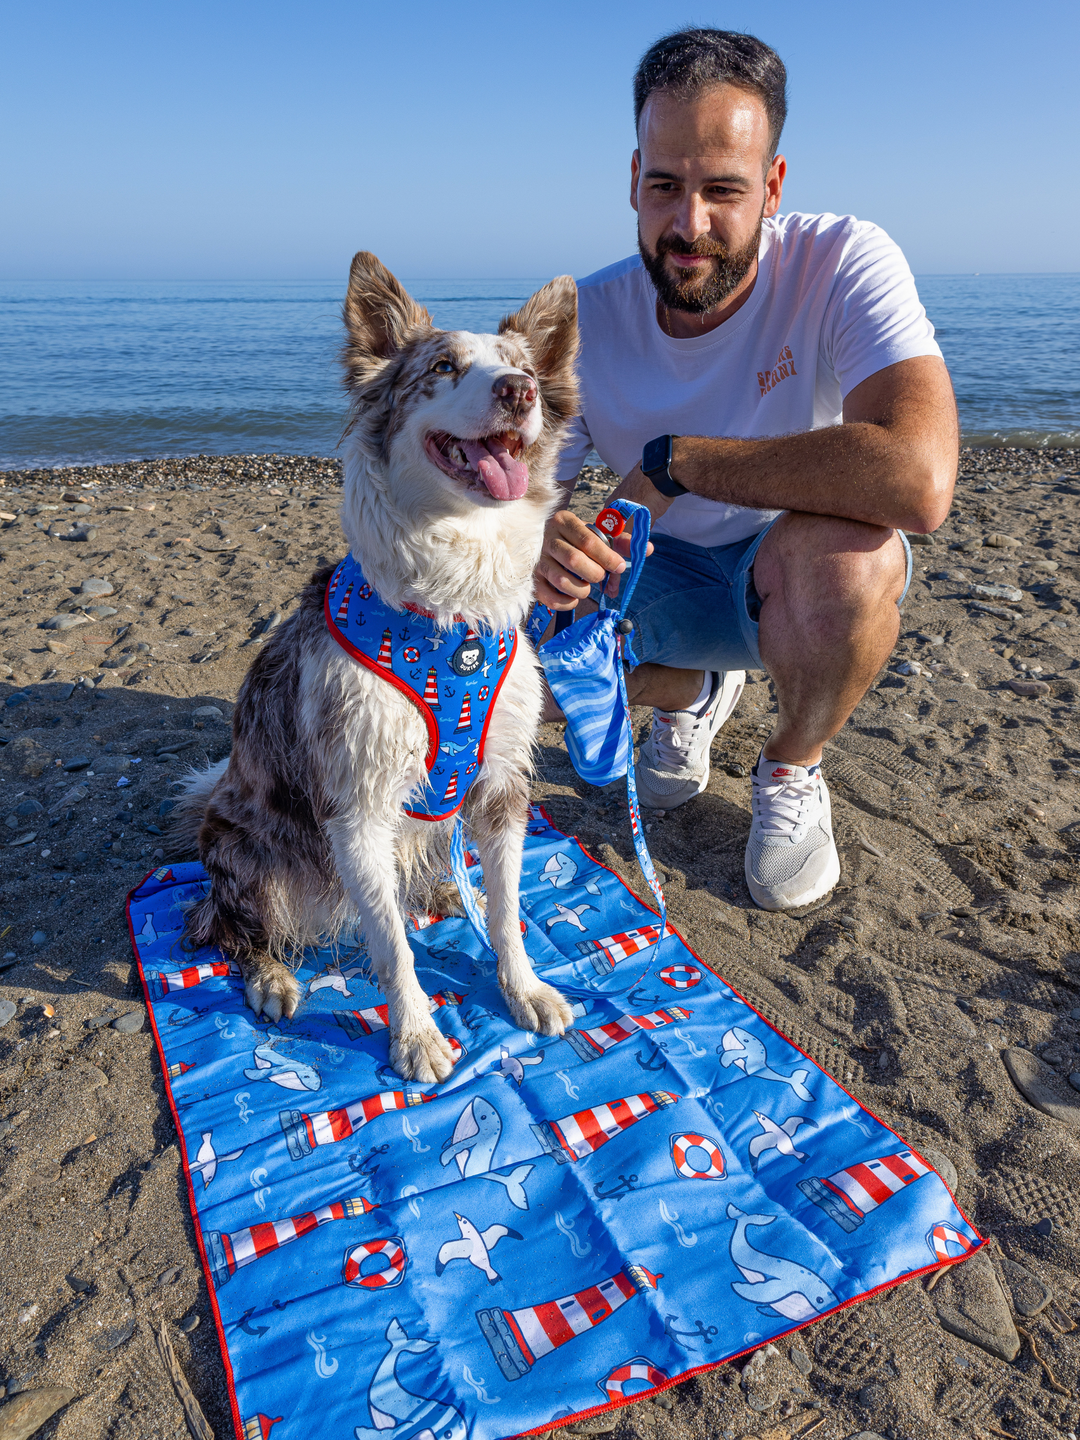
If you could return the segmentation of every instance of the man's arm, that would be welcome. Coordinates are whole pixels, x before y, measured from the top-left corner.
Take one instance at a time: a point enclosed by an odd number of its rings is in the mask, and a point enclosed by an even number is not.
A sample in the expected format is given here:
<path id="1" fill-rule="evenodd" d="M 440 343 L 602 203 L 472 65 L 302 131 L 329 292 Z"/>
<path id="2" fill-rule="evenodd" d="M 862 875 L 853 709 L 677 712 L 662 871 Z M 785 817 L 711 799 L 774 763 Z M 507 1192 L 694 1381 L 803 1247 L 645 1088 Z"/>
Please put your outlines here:
<path id="1" fill-rule="evenodd" d="M 670 474 L 693 494 L 751 508 L 801 511 L 924 533 L 935 531 L 948 515 L 957 473 L 959 437 L 956 405 L 945 363 L 937 357 L 926 356 L 900 361 L 874 374 L 853 389 L 845 400 L 842 425 L 772 439 L 750 440 L 684 437 L 675 440 Z M 646 504 L 656 520 L 671 504 L 636 467 L 612 495 Z"/>

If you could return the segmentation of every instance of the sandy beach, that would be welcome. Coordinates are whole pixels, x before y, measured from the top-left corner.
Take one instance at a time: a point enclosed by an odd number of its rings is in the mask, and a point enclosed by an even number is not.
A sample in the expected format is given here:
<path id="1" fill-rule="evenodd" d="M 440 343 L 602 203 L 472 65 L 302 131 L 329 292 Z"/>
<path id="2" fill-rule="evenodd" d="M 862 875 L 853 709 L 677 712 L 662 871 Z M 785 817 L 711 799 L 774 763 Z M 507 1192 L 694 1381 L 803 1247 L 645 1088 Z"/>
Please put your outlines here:
<path id="1" fill-rule="evenodd" d="M 758 673 L 715 742 L 708 792 L 676 812 L 648 816 L 649 842 L 677 927 L 693 948 L 763 1014 L 940 1169 L 969 1218 L 993 1242 L 968 1264 L 896 1287 L 745 1360 L 690 1380 L 661 1397 L 591 1420 L 578 1432 L 648 1440 L 907 1440 L 960 1436 L 1075 1440 L 1080 1421 L 1080 937 L 1075 891 L 1080 830 L 1080 464 L 1075 451 L 964 450 L 954 511 L 935 537 L 913 537 L 915 567 L 895 655 L 824 756 L 844 874 L 834 896 L 807 916 L 756 911 L 742 881 L 750 773 L 775 702 L 766 676 Z M 0 1378 L 0 1440 L 173 1440 L 190 1432 L 155 1338 L 162 1324 L 213 1434 L 233 1435 L 225 1383 L 157 1057 L 148 1031 L 124 916 L 124 895 L 167 855 L 164 813 L 184 765 L 228 754 L 232 701 L 263 636 L 288 614 L 312 569 L 341 557 L 339 463 L 315 457 L 242 455 L 0 475 Z M 620 785 L 597 791 L 575 777 L 558 726 L 543 726 L 534 791 L 555 821 L 642 894 Z M 590 519 L 615 481 L 609 471 L 587 470 L 574 503 Z M 707 1328 L 690 1360 L 710 1361 Z M 634 711 L 642 739 L 650 716 Z"/>

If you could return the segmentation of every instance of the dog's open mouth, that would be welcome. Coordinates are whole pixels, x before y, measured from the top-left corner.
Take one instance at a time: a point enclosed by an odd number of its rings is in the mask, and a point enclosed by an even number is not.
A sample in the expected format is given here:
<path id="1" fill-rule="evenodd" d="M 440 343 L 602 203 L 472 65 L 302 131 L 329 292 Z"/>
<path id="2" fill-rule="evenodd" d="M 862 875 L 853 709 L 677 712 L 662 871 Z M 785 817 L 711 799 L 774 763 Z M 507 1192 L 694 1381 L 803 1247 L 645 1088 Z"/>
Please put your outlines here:
<path id="1" fill-rule="evenodd" d="M 494 498 L 501 501 L 514 500 L 524 495 L 528 486 L 529 474 L 527 465 L 518 458 L 525 447 L 522 437 L 514 431 L 505 431 L 477 439 L 456 437 L 446 432 L 434 432 L 428 435 L 425 446 L 429 458 L 445 473 L 456 480 L 481 485 Z"/>

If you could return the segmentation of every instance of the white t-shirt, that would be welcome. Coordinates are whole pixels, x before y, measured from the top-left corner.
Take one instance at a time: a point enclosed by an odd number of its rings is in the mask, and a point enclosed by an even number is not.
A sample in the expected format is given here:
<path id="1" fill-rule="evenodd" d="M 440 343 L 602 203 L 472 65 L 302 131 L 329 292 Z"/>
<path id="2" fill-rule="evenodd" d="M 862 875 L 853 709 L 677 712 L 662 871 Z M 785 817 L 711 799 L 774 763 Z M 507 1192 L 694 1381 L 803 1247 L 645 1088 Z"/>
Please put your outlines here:
<path id="1" fill-rule="evenodd" d="M 842 423 L 843 398 L 867 377 L 900 360 L 940 353 L 903 253 L 879 227 L 855 218 L 794 213 L 764 221 L 757 278 L 749 300 L 727 321 L 699 338 L 672 339 L 657 321 L 655 290 L 638 256 L 625 259 L 579 282 L 582 409 L 560 458 L 558 478 L 566 485 L 576 477 L 592 448 L 622 478 L 639 462 L 644 443 L 663 433 L 740 438 L 776 437 Z M 760 531 L 778 512 L 744 508 L 689 494 L 676 499 L 653 530 L 706 547 L 730 544 Z"/>

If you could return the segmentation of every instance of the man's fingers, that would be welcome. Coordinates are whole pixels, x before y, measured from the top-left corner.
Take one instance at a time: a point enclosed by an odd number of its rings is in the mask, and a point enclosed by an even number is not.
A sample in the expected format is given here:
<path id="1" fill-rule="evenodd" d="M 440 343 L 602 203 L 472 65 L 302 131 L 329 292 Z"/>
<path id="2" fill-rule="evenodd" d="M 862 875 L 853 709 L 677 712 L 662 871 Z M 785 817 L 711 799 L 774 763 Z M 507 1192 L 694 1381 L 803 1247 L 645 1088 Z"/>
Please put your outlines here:
<path id="1" fill-rule="evenodd" d="M 606 573 L 625 568 L 623 560 L 602 537 L 570 511 L 560 511 L 549 521 L 544 549 L 568 569 L 574 570 L 576 557 L 583 555 Z M 579 573 L 597 584 L 603 579 L 603 575 L 583 569 Z"/>
<path id="2" fill-rule="evenodd" d="M 562 611 L 576 608 L 578 601 L 555 589 L 538 571 L 535 577 L 535 584 L 534 599 L 553 611 Z"/>

